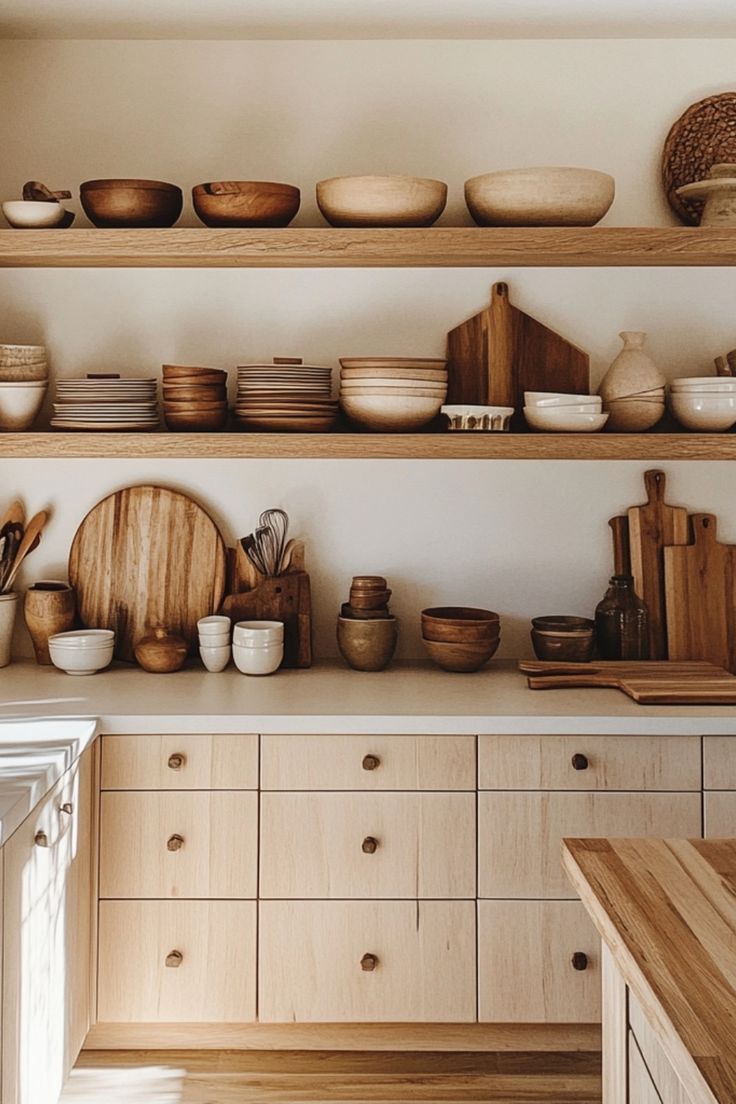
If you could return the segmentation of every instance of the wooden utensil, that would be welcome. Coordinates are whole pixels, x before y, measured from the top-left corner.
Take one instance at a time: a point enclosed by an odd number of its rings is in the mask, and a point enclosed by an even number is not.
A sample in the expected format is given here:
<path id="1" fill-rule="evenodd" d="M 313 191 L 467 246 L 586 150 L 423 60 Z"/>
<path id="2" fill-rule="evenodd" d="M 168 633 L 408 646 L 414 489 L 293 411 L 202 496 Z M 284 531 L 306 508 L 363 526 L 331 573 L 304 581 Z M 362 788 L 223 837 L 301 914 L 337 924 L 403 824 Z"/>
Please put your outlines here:
<path id="1" fill-rule="evenodd" d="M 24 559 L 38 545 L 41 533 L 48 518 L 46 511 L 41 511 L 32 517 L 24 531 L 22 538 L 15 554 L 10 572 L 3 584 L 3 590 L 9 592 Z"/>
<path id="2" fill-rule="evenodd" d="M 631 575 L 631 564 L 628 516 L 621 515 L 611 518 L 608 523 L 612 531 L 613 545 L 614 574 L 621 575 Z"/>
<path id="3" fill-rule="evenodd" d="M 734 604 L 734 555 L 736 547 L 719 543 L 716 538 L 717 520 L 713 514 L 695 514 L 691 519 L 694 544 L 677 547 L 665 547 L 664 553 L 666 601 L 669 655 L 673 659 L 706 659 L 731 671 L 736 670 L 736 610 Z"/>
<path id="4" fill-rule="evenodd" d="M 714 359 L 714 363 L 716 370 L 717 377 L 732 377 L 732 371 L 731 364 L 723 356 L 719 356 Z"/>
<path id="5" fill-rule="evenodd" d="M 185 638 L 190 650 L 197 637 L 197 619 L 216 612 L 224 594 L 226 559 L 224 544 L 215 523 L 198 503 L 181 493 L 149 484 L 122 489 L 99 502 L 83 520 L 74 538 L 69 559 L 69 578 L 77 593 L 79 615 L 83 626 L 116 630 L 116 657 L 132 663 L 134 646 L 150 625 L 163 624 Z"/>
<path id="6" fill-rule="evenodd" d="M 646 603 L 649 616 L 649 655 L 651 659 L 667 659 L 667 618 L 664 575 L 664 546 L 688 544 L 688 514 L 686 509 L 665 504 L 666 477 L 664 471 L 650 470 L 643 473 L 648 503 L 628 509 L 630 552 L 635 591 Z"/>

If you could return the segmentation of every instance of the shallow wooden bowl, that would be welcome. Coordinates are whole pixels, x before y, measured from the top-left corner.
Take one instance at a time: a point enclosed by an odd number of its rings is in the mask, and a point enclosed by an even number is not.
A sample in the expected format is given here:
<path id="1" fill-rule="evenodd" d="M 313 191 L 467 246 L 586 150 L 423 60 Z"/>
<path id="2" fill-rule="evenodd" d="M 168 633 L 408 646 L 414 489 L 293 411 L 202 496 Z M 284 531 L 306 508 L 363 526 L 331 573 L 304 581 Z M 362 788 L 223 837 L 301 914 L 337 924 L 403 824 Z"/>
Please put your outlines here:
<path id="1" fill-rule="evenodd" d="M 220 383 L 227 381 L 227 371 L 206 367 L 163 364 L 162 369 L 162 374 L 165 382 L 177 381 L 194 382 L 198 384 Z"/>
<path id="2" fill-rule="evenodd" d="M 374 575 L 361 575 L 353 577 L 351 585 L 351 589 L 361 590 L 365 589 L 370 590 L 382 590 L 386 589 L 387 581 L 385 577 Z"/>
<path id="3" fill-rule="evenodd" d="M 387 606 L 392 594 L 392 589 L 387 589 L 380 591 L 363 591 L 351 589 L 349 599 L 349 603 L 355 610 L 367 610 L 380 609 Z"/>
<path id="4" fill-rule="evenodd" d="M 541 631 L 562 632 L 570 631 L 589 630 L 594 627 L 594 621 L 586 617 L 563 615 L 547 615 L 536 617 L 531 619 L 532 626 L 536 629 Z"/>
<path id="5" fill-rule="evenodd" d="M 317 205 L 327 222 L 336 227 L 424 227 L 432 225 L 439 217 L 444 209 L 447 197 L 447 185 L 442 182 L 430 179 L 406 176 L 352 176 L 331 178 L 318 183 L 316 190 Z"/>
<path id="6" fill-rule="evenodd" d="M 292 185 L 272 182 L 231 181 L 208 183 L 195 186 L 192 191 L 194 210 L 204 224 L 211 227 L 283 227 L 288 225 L 298 212 L 300 204 L 300 190 Z"/>
<path id="7" fill-rule="evenodd" d="M 592 226 L 606 214 L 614 199 L 615 181 L 610 175 L 596 170 L 562 167 L 541 167 L 492 172 L 469 179 L 465 184 L 465 199 L 472 217 L 479 225 L 502 226 Z"/>
<path id="8" fill-rule="evenodd" d="M 80 198 L 84 211 L 94 226 L 102 228 L 160 228 L 172 226 L 180 216 L 183 204 L 183 196 L 180 187 L 165 182 L 134 179 L 87 180 L 80 187 Z"/>
<path id="9" fill-rule="evenodd" d="M 500 619 L 497 613 L 480 608 L 468 607 L 436 607 L 425 609 L 421 614 L 422 633 L 426 639 L 438 642 L 456 643 L 490 641 L 498 637 L 500 633 Z"/>
<path id="10" fill-rule="evenodd" d="M 163 387 L 163 397 L 165 402 L 187 401 L 196 403 L 205 402 L 220 402 L 226 400 L 226 390 L 222 385 L 201 386 L 203 387 L 185 385 L 180 387 Z"/>
<path id="11" fill-rule="evenodd" d="M 498 647 L 500 638 L 496 638 L 489 642 L 437 642 L 423 637 L 423 643 L 428 655 L 438 666 L 447 671 L 468 673 L 478 671 L 495 653 Z"/>
<path id="12" fill-rule="evenodd" d="M 584 635 L 561 635 L 557 636 L 541 634 L 533 628 L 530 635 L 536 657 L 541 660 L 567 662 L 587 662 L 592 658 L 594 649 L 595 635 L 593 629 Z"/>
<path id="13" fill-rule="evenodd" d="M 228 414 L 227 408 L 207 413 L 200 412 L 176 413 L 164 409 L 164 417 L 167 427 L 173 431 L 179 430 L 190 431 L 216 431 L 224 428 L 227 422 Z"/>

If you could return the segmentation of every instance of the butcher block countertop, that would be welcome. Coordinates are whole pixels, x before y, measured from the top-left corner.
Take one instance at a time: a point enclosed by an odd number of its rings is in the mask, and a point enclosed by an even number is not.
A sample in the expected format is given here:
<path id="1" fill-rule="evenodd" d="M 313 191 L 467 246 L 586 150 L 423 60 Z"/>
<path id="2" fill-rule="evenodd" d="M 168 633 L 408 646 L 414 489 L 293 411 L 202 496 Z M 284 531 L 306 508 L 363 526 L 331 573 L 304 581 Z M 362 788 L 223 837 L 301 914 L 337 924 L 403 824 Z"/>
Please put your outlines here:
<path id="1" fill-rule="evenodd" d="M 733 1104 L 736 1099 L 736 840 L 582 839 L 563 842 L 563 864 L 626 983 L 637 1000 L 693 1104 Z"/>

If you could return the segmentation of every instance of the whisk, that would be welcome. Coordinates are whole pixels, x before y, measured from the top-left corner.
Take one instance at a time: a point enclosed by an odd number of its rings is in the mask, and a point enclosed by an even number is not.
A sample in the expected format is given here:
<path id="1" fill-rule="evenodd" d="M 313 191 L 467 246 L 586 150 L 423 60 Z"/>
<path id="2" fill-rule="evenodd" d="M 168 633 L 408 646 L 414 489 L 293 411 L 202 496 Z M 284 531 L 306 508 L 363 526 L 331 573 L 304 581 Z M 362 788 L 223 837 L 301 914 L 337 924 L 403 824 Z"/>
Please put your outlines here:
<path id="1" fill-rule="evenodd" d="M 284 566 L 289 520 L 285 511 L 279 508 L 272 508 L 264 511 L 259 518 L 259 524 L 253 533 L 241 539 L 241 545 L 249 560 L 259 573 L 268 577 L 279 576 Z"/>

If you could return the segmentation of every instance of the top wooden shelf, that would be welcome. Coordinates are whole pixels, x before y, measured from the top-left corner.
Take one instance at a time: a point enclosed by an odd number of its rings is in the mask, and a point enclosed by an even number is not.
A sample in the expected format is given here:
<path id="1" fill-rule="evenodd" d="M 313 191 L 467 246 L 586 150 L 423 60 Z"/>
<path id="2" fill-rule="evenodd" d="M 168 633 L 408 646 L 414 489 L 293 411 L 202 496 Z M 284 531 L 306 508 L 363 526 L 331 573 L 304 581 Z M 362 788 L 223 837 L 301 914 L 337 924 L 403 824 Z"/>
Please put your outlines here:
<path id="1" fill-rule="evenodd" d="M 322 229 L 220 230 L 205 229 L 113 230 L 91 229 L 0 231 L 0 267 L 483 267 L 728 266 L 736 264 L 736 228 L 653 227 L 525 228 L 436 227 L 425 229 Z"/>

